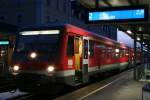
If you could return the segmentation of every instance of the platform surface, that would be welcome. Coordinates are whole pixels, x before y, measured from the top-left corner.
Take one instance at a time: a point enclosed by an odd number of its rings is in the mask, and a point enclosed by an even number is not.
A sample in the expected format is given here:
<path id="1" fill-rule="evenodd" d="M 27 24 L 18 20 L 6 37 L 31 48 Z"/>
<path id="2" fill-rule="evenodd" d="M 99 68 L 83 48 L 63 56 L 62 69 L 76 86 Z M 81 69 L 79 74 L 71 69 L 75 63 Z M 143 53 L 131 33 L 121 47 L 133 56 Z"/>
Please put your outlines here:
<path id="1" fill-rule="evenodd" d="M 130 77 L 124 77 L 124 79 L 120 80 L 119 80 L 116 82 L 110 85 L 99 91 L 84 98 L 82 99 L 85 100 L 142 100 L 142 87 L 147 83 L 143 82 L 140 82 L 134 81 L 132 76 L 132 72 L 131 71 L 129 75 L 126 75 Z"/>
<path id="2" fill-rule="evenodd" d="M 133 78 L 133 72 L 132 70 L 130 71 L 124 72 L 118 75 L 108 79 L 104 80 L 104 82 L 101 82 L 93 84 L 89 86 L 84 87 L 78 90 L 71 92 L 73 93 L 65 94 L 67 95 L 54 99 L 57 100 L 66 100 L 70 98 L 72 100 L 142 100 L 142 87 L 148 82 L 144 82 L 134 81 Z"/>

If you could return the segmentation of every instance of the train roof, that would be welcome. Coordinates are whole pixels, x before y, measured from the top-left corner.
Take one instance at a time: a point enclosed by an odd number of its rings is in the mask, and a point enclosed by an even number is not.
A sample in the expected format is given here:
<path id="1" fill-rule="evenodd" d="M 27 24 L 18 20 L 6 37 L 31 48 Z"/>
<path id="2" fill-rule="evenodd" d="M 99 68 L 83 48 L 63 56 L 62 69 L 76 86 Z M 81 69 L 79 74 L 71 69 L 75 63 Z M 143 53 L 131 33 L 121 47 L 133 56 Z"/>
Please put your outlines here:
<path id="1" fill-rule="evenodd" d="M 18 31 L 24 31 L 39 30 L 46 30 L 50 28 L 55 29 L 59 28 L 57 29 L 59 29 L 67 27 L 71 30 L 68 31 L 72 31 L 72 29 L 75 29 L 73 31 L 77 31 L 77 30 L 81 32 L 76 32 L 77 34 L 81 35 L 85 34 L 83 35 L 87 35 L 88 36 L 89 35 L 96 38 L 99 38 L 105 41 L 105 43 L 112 45 L 114 45 L 114 44 L 119 46 L 122 47 L 127 47 L 125 44 L 117 42 L 117 41 L 111 39 L 100 35 L 93 32 L 87 30 L 74 25 L 68 24 L 49 24 L 51 25 L 42 26 L 38 26 L 34 27 L 36 26 L 28 28 L 23 28 Z M 82 33 L 83 31 L 83 34 L 80 34 Z"/>
<path id="2" fill-rule="evenodd" d="M 89 35 L 93 37 L 101 39 L 103 42 L 104 40 L 104 43 L 112 45 L 117 45 L 121 47 L 125 47 L 123 48 L 127 47 L 128 47 L 128 46 L 122 43 L 120 43 L 116 41 L 106 37 L 100 35 L 90 31 L 86 30 L 82 28 L 80 28 L 76 26 L 68 24 L 66 24 L 66 26 L 77 30 L 81 32 L 76 32 L 77 34 L 81 33 L 80 34 L 83 32 L 86 34 L 83 34 L 89 36 Z"/>

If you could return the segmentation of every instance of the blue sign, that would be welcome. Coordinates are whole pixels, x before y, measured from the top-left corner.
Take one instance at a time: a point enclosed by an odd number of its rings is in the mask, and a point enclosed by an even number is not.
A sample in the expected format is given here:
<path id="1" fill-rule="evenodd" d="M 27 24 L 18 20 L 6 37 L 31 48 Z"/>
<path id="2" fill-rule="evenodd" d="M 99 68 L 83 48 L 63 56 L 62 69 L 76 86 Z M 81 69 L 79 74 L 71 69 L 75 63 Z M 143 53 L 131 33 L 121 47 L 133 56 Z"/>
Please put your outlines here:
<path id="1" fill-rule="evenodd" d="M 137 5 L 134 9 L 134 7 L 116 7 L 115 9 L 115 7 L 111 9 L 111 8 L 95 9 L 89 10 L 87 16 L 87 21 L 90 22 L 99 22 L 103 21 L 107 22 L 112 21 L 116 22 L 117 20 L 117 22 L 122 21 L 120 22 L 124 21 L 122 22 L 131 21 L 144 21 L 148 19 L 148 10 L 147 6 L 143 6 L 137 7 Z"/>
<path id="2" fill-rule="evenodd" d="M 137 10 L 129 10 L 115 11 L 107 11 L 103 12 L 105 11 L 101 12 L 89 12 L 89 21 L 104 20 L 117 20 L 122 19 L 120 20 L 125 19 L 133 19 L 144 18 L 145 13 L 144 15 L 144 9 L 139 9 Z"/>

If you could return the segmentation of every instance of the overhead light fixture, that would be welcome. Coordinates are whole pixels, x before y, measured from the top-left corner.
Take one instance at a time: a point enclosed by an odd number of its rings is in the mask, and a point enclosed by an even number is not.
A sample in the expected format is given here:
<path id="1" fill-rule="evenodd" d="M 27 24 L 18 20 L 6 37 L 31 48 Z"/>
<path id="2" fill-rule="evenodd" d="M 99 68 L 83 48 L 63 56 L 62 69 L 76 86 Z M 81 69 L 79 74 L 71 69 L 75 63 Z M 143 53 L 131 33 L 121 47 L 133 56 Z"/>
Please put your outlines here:
<path id="1" fill-rule="evenodd" d="M 144 51 L 148 52 L 147 51 L 146 48 Z"/>
<path id="2" fill-rule="evenodd" d="M 137 40 L 140 41 L 140 39 L 141 38 L 137 37 Z"/>
<path id="3" fill-rule="evenodd" d="M 129 30 L 125 31 L 129 34 L 132 34 L 131 30 Z"/>
<path id="4" fill-rule="evenodd" d="M 139 26 L 138 31 L 142 31 L 142 27 L 140 27 Z"/>

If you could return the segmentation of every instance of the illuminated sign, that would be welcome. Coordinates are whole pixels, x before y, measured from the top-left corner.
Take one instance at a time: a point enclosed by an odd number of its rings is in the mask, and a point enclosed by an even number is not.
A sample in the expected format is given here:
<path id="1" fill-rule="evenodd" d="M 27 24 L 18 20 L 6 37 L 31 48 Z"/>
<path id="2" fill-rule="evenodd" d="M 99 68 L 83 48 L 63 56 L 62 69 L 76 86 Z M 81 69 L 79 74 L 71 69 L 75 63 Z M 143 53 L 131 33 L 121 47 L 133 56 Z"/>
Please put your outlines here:
<path id="1" fill-rule="evenodd" d="M 0 45 L 9 45 L 9 41 L 3 40 L 5 41 L 0 40 Z"/>
<path id="2" fill-rule="evenodd" d="M 42 35 L 55 34 L 59 34 L 60 32 L 60 30 L 43 30 L 41 31 L 28 31 L 20 32 L 21 35 Z"/>
<path id="3" fill-rule="evenodd" d="M 140 18 L 144 18 L 144 9 L 140 9 L 136 10 L 131 10 L 117 11 L 112 11 L 98 12 L 90 12 L 89 14 L 89 18 L 90 22 L 92 20 L 110 20 L 125 19 L 131 19 Z"/>
<path id="4" fill-rule="evenodd" d="M 88 10 L 87 16 L 87 20 L 90 24 L 91 21 L 91 23 L 98 22 L 111 22 L 109 21 L 114 22 L 121 22 L 136 21 L 144 21 L 148 20 L 148 7 L 146 6 L 136 6 L 132 7 L 116 7 L 108 8 L 94 9 Z"/>

